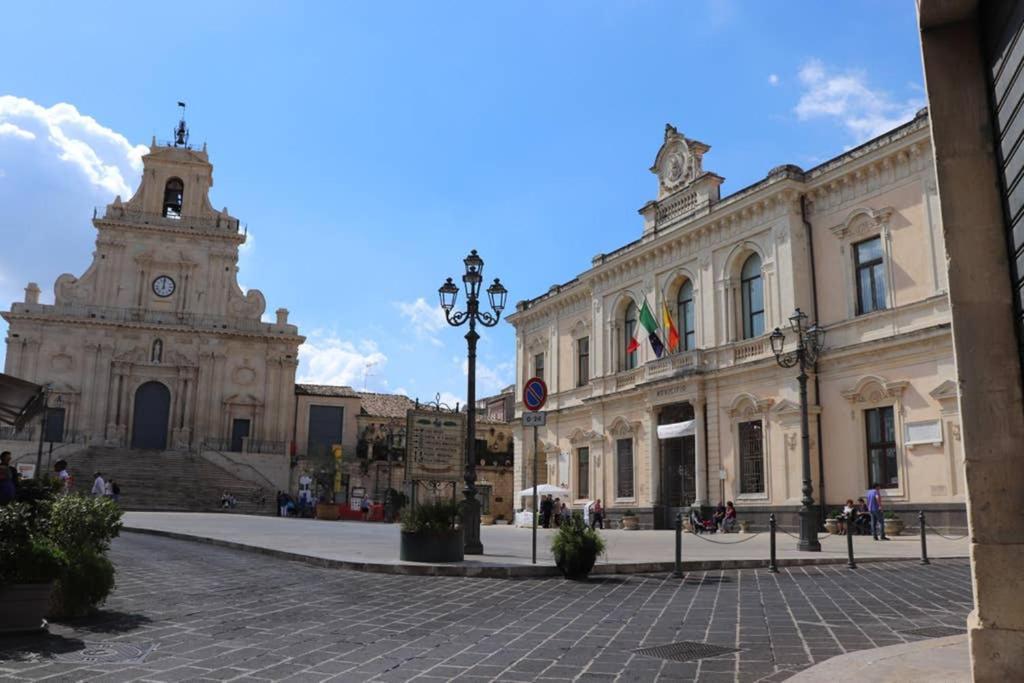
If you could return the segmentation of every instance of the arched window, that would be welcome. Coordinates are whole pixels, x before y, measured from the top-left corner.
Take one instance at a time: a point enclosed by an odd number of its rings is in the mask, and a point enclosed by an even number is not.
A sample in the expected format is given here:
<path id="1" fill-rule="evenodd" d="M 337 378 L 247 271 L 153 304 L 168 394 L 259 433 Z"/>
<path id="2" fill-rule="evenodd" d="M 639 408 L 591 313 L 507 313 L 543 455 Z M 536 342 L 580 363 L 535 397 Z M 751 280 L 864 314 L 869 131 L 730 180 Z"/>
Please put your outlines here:
<path id="1" fill-rule="evenodd" d="M 741 285 L 743 328 L 743 338 L 747 339 L 762 335 L 764 331 L 764 311 L 763 282 L 761 274 L 762 261 L 759 255 L 753 253 L 744 263 L 741 273 Z"/>
<path id="2" fill-rule="evenodd" d="M 693 286 L 691 281 L 687 280 L 679 288 L 677 299 L 677 319 L 679 327 L 680 343 L 681 350 L 691 350 L 696 348 L 695 339 L 694 307 L 693 296 Z"/>
<path id="3" fill-rule="evenodd" d="M 169 218 L 176 219 L 180 219 L 182 210 L 184 185 L 182 180 L 176 177 L 168 180 L 165 187 L 163 207 L 163 216 Z"/>
<path id="4" fill-rule="evenodd" d="M 162 341 L 158 338 L 153 342 L 151 352 L 151 363 L 162 363 Z"/>
<path id="5" fill-rule="evenodd" d="M 638 354 L 638 348 L 634 341 L 637 331 L 638 311 L 634 302 L 630 301 L 625 312 L 623 330 L 623 370 L 633 369 L 637 366 Z"/>

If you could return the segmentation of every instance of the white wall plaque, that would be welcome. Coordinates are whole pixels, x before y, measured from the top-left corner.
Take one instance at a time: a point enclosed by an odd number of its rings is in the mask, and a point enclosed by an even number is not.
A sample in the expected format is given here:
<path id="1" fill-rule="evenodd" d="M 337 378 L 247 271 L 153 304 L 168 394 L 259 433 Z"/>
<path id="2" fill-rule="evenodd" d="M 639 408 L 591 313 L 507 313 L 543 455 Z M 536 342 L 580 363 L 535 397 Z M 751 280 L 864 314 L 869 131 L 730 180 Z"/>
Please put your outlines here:
<path id="1" fill-rule="evenodd" d="M 909 422 L 905 424 L 904 442 L 906 446 L 911 446 L 925 444 L 940 445 L 943 441 L 941 420 L 931 420 L 929 421 Z"/>

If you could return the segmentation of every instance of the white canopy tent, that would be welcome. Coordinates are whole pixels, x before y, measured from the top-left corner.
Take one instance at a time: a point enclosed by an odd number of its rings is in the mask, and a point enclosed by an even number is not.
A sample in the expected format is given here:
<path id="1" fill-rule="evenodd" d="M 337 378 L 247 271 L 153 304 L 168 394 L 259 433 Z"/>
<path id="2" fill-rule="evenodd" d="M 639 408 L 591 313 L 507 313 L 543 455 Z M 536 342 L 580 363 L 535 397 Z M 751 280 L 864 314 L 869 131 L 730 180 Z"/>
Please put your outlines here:
<path id="1" fill-rule="evenodd" d="M 569 489 L 558 486 L 547 484 L 537 484 L 537 496 L 550 495 L 561 497 L 567 497 L 570 493 Z M 533 497 L 534 487 L 529 487 L 521 491 L 516 495 L 519 497 Z"/>
<path id="2" fill-rule="evenodd" d="M 695 420 L 687 420 L 687 421 L 657 426 L 657 432 L 658 438 L 662 440 L 687 436 L 695 435 Z"/>

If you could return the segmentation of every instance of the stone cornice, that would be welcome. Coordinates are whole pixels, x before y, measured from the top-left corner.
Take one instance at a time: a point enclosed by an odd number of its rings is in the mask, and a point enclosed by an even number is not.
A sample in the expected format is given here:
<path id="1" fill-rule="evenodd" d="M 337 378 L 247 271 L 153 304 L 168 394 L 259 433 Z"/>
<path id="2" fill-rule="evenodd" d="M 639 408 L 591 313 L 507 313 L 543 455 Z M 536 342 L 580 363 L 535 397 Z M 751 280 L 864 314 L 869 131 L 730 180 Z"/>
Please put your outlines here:
<path id="1" fill-rule="evenodd" d="M 105 229 L 124 230 L 165 235 L 170 234 L 194 239 L 198 238 L 214 240 L 238 244 L 243 244 L 247 238 L 245 233 L 209 230 L 201 228 L 180 228 L 163 224 L 155 224 L 139 223 L 131 220 L 108 217 L 96 217 L 92 221 L 95 228 L 100 231 Z"/>

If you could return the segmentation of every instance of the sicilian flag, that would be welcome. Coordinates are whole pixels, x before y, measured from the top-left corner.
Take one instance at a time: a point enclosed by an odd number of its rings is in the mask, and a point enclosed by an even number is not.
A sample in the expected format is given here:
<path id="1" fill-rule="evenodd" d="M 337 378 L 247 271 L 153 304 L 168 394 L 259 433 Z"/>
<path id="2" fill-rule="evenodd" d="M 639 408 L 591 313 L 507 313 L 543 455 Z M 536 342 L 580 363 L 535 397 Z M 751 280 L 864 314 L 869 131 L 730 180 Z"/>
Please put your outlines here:
<path id="1" fill-rule="evenodd" d="M 650 310 L 645 297 L 643 303 L 639 316 L 640 323 L 645 328 L 648 333 L 648 338 L 656 357 L 660 358 L 664 352 L 664 345 L 657 334 L 658 326 L 656 320 Z"/>
<path id="2" fill-rule="evenodd" d="M 662 316 L 663 322 L 663 329 L 667 330 L 668 338 L 668 348 L 670 352 L 674 352 L 678 349 L 680 338 L 677 330 L 672 320 L 670 312 L 666 302 L 663 302 Z"/>

